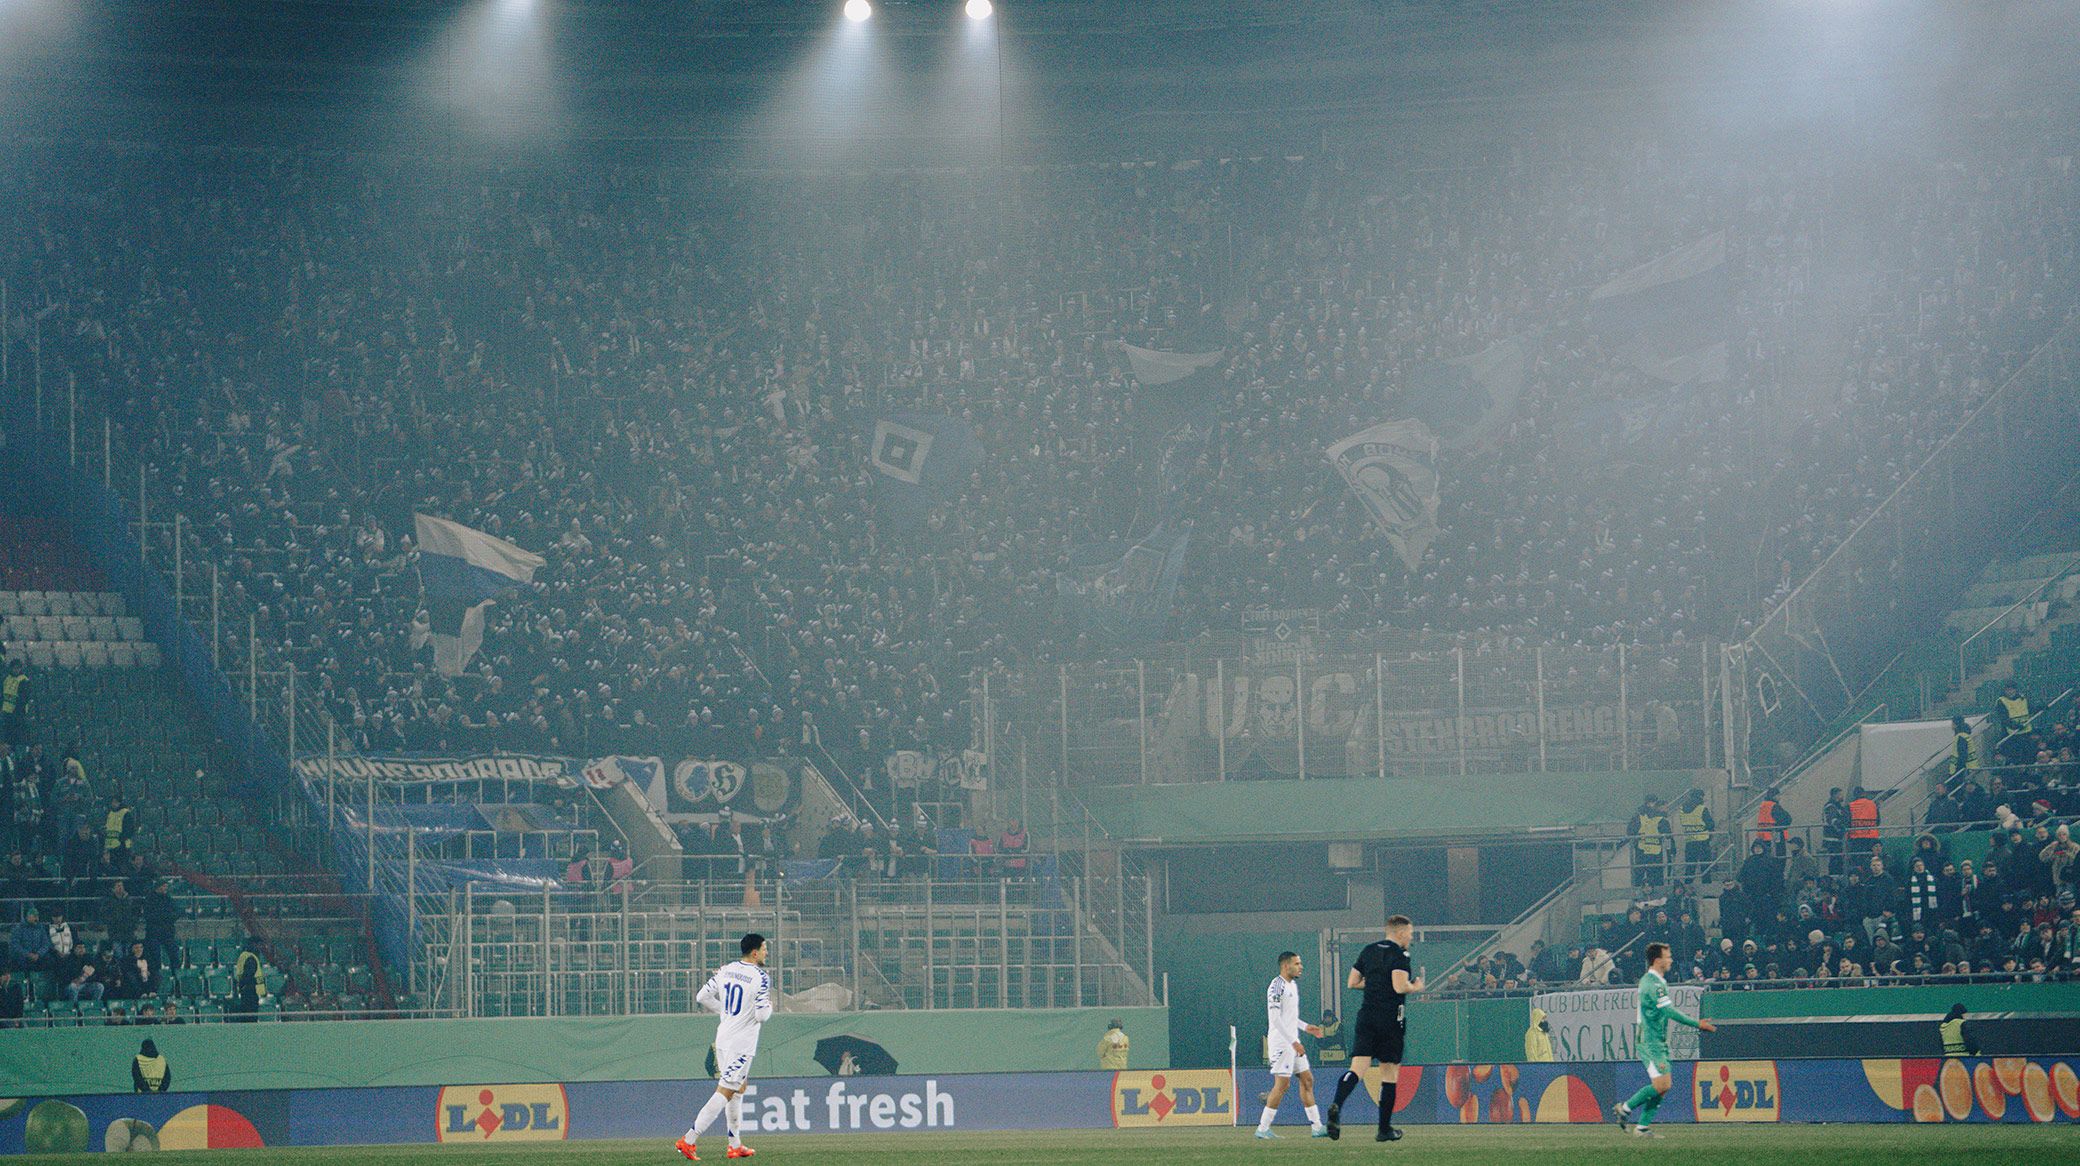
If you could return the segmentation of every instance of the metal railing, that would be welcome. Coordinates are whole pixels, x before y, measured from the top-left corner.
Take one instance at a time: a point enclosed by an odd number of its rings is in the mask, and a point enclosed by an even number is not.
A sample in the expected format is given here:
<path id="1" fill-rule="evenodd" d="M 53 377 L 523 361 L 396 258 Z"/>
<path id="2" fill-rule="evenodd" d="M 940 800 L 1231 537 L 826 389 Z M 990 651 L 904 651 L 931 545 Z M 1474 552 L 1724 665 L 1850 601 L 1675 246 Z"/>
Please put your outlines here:
<path id="1" fill-rule="evenodd" d="M 787 998 L 816 993 L 824 1007 L 964 1008 L 1128 1006 L 1153 1002 L 1151 966 L 1128 966 L 1113 952 L 1099 950 L 1083 879 L 1055 883 L 1012 880 L 826 880 L 800 888 L 782 880 L 754 885 L 751 895 L 735 884 L 650 884 L 607 897 L 494 890 L 472 882 L 453 893 L 445 941 L 426 944 L 421 958 L 446 967 L 446 975 L 424 972 L 420 979 L 445 985 L 433 1002 L 460 1015 L 567 1015 L 671 1013 L 694 1010 L 693 994 L 714 968 L 735 958 L 740 935 L 757 930 L 771 942 L 776 988 Z M 1153 910 L 1145 882 L 1134 905 L 1137 914 Z"/>
<path id="2" fill-rule="evenodd" d="M 1048 784 L 1156 784 L 1253 778 L 1349 777 L 1543 771 L 1708 768 L 1724 763 L 1724 671 L 1716 644 L 1659 646 L 1614 643 L 1587 647 L 1548 646 L 1490 651 L 1459 645 L 1416 651 L 1358 653 L 1269 644 L 1254 652 L 1210 653 L 1200 645 L 1180 645 L 1165 656 L 1057 666 L 1043 673 L 981 673 L 971 683 L 993 787 L 1009 781 L 1007 741 L 1025 743 L 1017 763 Z"/>
<path id="3" fill-rule="evenodd" d="M 2008 622 L 2018 610 L 2033 602 L 2047 589 L 2071 575 L 2076 569 L 2080 569 L 2080 556 L 2076 556 L 2061 569 L 1961 641 L 1957 649 L 1958 666 L 1956 684 L 1961 688 L 1968 680 L 1967 650 L 1969 646 L 1983 636 Z"/>

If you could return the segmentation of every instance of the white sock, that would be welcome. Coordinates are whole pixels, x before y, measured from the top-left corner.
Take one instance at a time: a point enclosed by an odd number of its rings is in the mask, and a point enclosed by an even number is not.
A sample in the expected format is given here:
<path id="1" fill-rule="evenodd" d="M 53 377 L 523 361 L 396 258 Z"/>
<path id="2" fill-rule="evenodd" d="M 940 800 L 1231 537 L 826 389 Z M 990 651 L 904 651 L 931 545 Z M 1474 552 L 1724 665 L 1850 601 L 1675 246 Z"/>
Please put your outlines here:
<path id="1" fill-rule="evenodd" d="M 689 1129 L 685 1139 L 690 1143 L 694 1142 L 723 1112 L 726 1106 L 726 1100 L 719 1091 L 712 1094 L 699 1112 L 694 1126 Z"/>
<path id="2" fill-rule="evenodd" d="M 1259 1131 L 1268 1131 L 1272 1125 L 1276 1108 L 1267 1104 L 1262 1111 L 1258 1127 Z"/>
<path id="3" fill-rule="evenodd" d="M 742 1143 L 741 1132 L 744 1094 L 740 1093 L 729 1100 L 726 1112 L 726 1127 L 728 1132 L 729 1144 L 732 1148 L 740 1147 Z"/>
<path id="4" fill-rule="evenodd" d="M 1312 1128 L 1324 1125 L 1317 1105 L 1308 1105 L 1303 1108 Z"/>

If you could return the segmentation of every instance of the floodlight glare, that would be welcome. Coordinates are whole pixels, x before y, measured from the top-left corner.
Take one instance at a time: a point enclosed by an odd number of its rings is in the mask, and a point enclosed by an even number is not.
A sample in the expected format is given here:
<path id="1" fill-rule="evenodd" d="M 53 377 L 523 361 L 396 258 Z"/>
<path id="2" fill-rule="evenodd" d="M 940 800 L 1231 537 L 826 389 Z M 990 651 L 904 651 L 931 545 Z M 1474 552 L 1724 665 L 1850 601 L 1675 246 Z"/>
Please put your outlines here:
<path id="1" fill-rule="evenodd" d="M 993 5 L 991 0 L 967 0 L 965 7 L 966 14 L 969 18 L 980 21 L 988 19 L 993 13 Z"/>
<path id="2" fill-rule="evenodd" d="M 872 7 L 868 0 L 846 0 L 843 10 L 845 18 L 856 23 L 866 21 L 872 14 Z"/>

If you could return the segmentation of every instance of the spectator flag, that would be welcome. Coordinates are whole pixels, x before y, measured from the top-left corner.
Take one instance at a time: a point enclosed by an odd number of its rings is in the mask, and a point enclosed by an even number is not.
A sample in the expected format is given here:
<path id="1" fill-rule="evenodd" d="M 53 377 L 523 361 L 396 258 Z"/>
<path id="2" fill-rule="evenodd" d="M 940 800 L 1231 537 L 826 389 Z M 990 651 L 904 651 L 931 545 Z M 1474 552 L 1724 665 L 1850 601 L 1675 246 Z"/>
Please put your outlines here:
<path id="1" fill-rule="evenodd" d="M 1411 376 L 1404 398 L 1411 415 L 1433 429 L 1445 447 L 1456 450 L 1479 449 L 1495 441 L 1513 418 L 1525 382 L 1528 363 L 1528 337 L 1517 336 L 1495 342 L 1477 353 L 1418 366 Z"/>
<path id="2" fill-rule="evenodd" d="M 1616 358 L 1650 376 L 1671 384 L 1725 381 L 1728 374 L 1727 322 L 1731 312 L 1731 289 L 1726 261 L 1726 235 L 1722 229 L 1619 275 L 1590 294 L 1588 324 L 1616 341 Z"/>
<path id="3" fill-rule="evenodd" d="M 483 609 L 501 595 L 531 580 L 546 560 L 507 541 L 448 520 L 415 513 L 415 527 L 419 550 L 419 570 L 428 613 L 436 668 L 444 676 L 458 676 L 482 643 L 484 622 Z"/>
<path id="4" fill-rule="evenodd" d="M 1222 350 L 1186 353 L 1161 351 L 1123 343 L 1121 347 L 1135 380 L 1145 387 L 1156 387 L 1182 380 L 1201 370 L 1215 366 L 1224 355 Z"/>
<path id="5" fill-rule="evenodd" d="M 1163 522 L 1122 552 L 1113 544 L 1072 550 L 1068 566 L 1057 575 L 1057 591 L 1063 620 L 1113 646 L 1158 640 L 1164 633 L 1191 532 L 1190 524 Z"/>
<path id="6" fill-rule="evenodd" d="M 880 495 L 892 513 L 906 521 L 920 521 L 932 504 L 957 491 L 978 461 L 980 446 L 972 427 L 961 418 L 942 414 L 899 413 L 875 420 L 869 458 Z"/>
<path id="7" fill-rule="evenodd" d="M 1411 574 L 1439 532 L 1437 521 L 1439 497 L 1435 462 L 1439 441 L 1420 420 L 1406 419 L 1377 424 L 1329 446 L 1326 456 L 1353 491 L 1360 497 Z"/>

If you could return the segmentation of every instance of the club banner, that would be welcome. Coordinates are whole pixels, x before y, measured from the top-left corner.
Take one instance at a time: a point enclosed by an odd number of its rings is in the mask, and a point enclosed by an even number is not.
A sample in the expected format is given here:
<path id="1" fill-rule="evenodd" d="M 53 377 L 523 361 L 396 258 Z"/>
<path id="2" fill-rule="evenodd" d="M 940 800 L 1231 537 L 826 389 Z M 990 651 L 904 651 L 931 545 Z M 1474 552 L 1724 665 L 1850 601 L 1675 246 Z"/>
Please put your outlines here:
<path id="1" fill-rule="evenodd" d="M 898 750 L 888 753 L 883 769 L 896 788 L 914 789 L 940 783 L 968 790 L 982 790 L 986 758 L 982 752 L 974 750 L 935 752 L 912 750 Z"/>
<path id="2" fill-rule="evenodd" d="M 793 761 L 740 761 L 729 758 L 662 758 L 654 768 L 646 769 L 649 783 L 638 787 L 653 809 L 670 822 L 700 821 L 726 810 L 736 816 L 760 819 L 791 811 L 800 800 L 803 781 L 800 763 Z"/>
<path id="3" fill-rule="evenodd" d="M 1552 1033 L 1556 1059 L 1572 1061 L 1636 1061 L 1638 1057 L 1639 1026 L 1637 1021 L 1638 991 L 1630 986 L 1621 988 L 1543 993 L 1533 996 L 1532 1007 L 1546 1010 Z M 1696 1059 L 1699 1048 L 1698 1031 L 1672 1022 L 1668 1027 L 1670 1054 L 1679 1061 Z M 1670 985 L 1670 998 L 1675 1007 L 1693 1017 L 1700 1015 L 1704 989 L 1696 985 Z"/>
<path id="4" fill-rule="evenodd" d="M 1329 446 L 1327 456 L 1348 485 L 1364 503 L 1411 574 L 1439 532 L 1437 521 L 1439 502 L 1436 463 L 1438 440 L 1421 421 L 1409 419 L 1380 423 Z"/>
<path id="5" fill-rule="evenodd" d="M 1652 378 L 1671 384 L 1725 381 L 1728 373 L 1727 325 L 1732 303 L 1725 233 L 1722 229 L 1616 276 L 1591 294 L 1587 315 L 1589 325 L 1613 339 L 1615 359 Z"/>
<path id="6" fill-rule="evenodd" d="M 581 764 L 574 759 L 530 754 L 500 754 L 459 756 L 408 754 L 381 754 L 328 757 L 323 754 L 304 754 L 294 762 L 296 773 L 307 781 L 323 782 L 329 774 L 334 780 L 357 782 L 370 779 L 386 784 L 494 782 L 550 782 L 566 789 L 577 786 Z"/>

